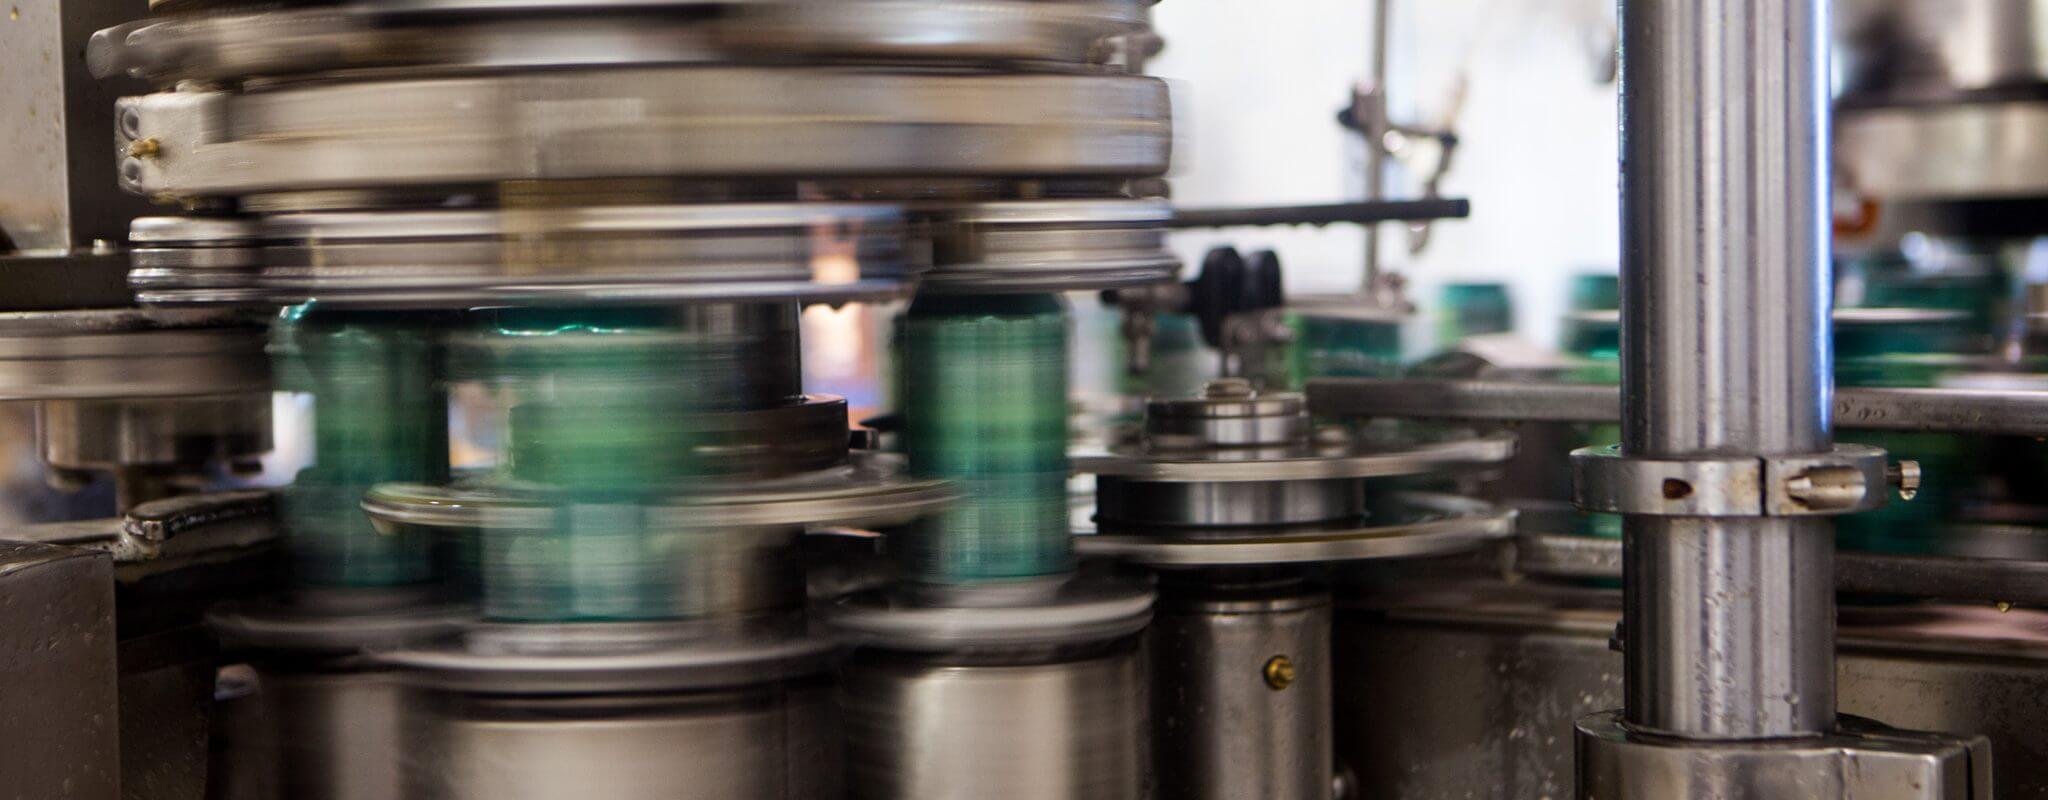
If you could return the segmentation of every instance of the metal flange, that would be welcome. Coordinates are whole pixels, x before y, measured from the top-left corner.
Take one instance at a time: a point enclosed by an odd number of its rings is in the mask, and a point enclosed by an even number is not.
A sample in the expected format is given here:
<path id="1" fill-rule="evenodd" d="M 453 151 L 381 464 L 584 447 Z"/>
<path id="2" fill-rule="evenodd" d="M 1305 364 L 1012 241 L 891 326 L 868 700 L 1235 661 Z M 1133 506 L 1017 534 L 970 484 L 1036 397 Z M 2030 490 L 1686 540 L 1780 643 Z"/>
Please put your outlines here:
<path id="1" fill-rule="evenodd" d="M 1444 495 L 1416 494 L 1401 498 L 1417 512 L 1405 519 L 1368 525 L 1350 525 L 1290 530 L 1256 529 L 1240 530 L 1196 529 L 1178 532 L 1162 531 L 1139 534 L 1097 534 L 1076 536 L 1076 550 L 1085 555 L 1114 557 L 1153 567 L 1202 567 L 1295 564 L 1422 557 L 1460 552 L 1513 535 L 1515 512 L 1475 500 Z"/>
<path id="2" fill-rule="evenodd" d="M 413 685 L 441 690 L 510 695 L 544 695 L 707 690 L 752 685 L 817 673 L 832 666 L 839 642 L 829 634 L 792 621 L 748 627 L 688 622 L 644 623 L 478 623 L 442 643 L 377 654 L 379 662 L 404 669 L 404 680 Z"/>
<path id="3" fill-rule="evenodd" d="M 1153 482 L 1213 482 L 1280 481 L 1387 477 L 1422 474 L 1468 465 L 1495 463 L 1508 459 L 1514 453 L 1515 437 L 1507 434 L 1448 434 L 1440 438 L 1365 438 L 1332 444 L 1305 443 L 1286 447 L 1191 450 L 1152 449 L 1141 445 L 1120 445 L 1105 453 L 1079 453 L 1071 458 L 1073 472 Z"/>
<path id="4" fill-rule="evenodd" d="M 582 206 L 452 210 L 286 214 L 265 219 L 262 288 L 272 303 L 295 303 L 315 298 L 327 306 L 454 306 L 541 303 L 628 303 L 691 300 L 728 302 L 789 299 L 826 302 L 894 297 L 908 290 L 916 269 L 905 260 L 905 226 L 898 207 L 872 204 L 747 203 L 743 204 Z M 846 240 L 829 244 L 812 233 L 821 229 L 846 231 Z"/>
<path id="5" fill-rule="evenodd" d="M 815 526 L 882 527 L 903 524 L 952 500 L 956 492 L 942 481 L 903 476 L 901 457 L 856 451 L 847 466 L 782 479 L 704 482 L 696 494 L 684 494 L 647 508 L 647 525 L 656 530 L 699 530 L 707 528 Z M 381 484 L 366 494 L 361 506 L 379 526 L 410 526 L 464 530 L 547 530 L 556 524 L 555 506 L 547 487 L 503 483 L 445 487 L 416 484 Z"/>
<path id="6" fill-rule="evenodd" d="M 1154 78 L 1112 74 L 1013 74 L 898 72 L 820 68 L 669 67 L 547 71 L 522 74 L 318 84 L 246 93 L 183 91 L 120 100 L 120 176 L 126 189 L 151 196 L 208 197 L 287 191 L 489 184 L 503 181 L 642 177 L 870 177 L 1151 176 L 1165 172 L 1172 140 L 1167 86 Z"/>
<path id="7" fill-rule="evenodd" d="M 173 397 L 270 391 L 270 379 L 262 317 L 222 310 L 198 309 L 110 309 L 51 312 L 0 313 L 0 400 L 26 400 Z"/>
<path id="8" fill-rule="evenodd" d="M 1155 593 L 1147 583 L 1082 575 L 1063 582 L 1043 596 L 1012 603 L 986 604 L 939 604 L 888 588 L 845 596 L 823 610 L 827 623 L 860 644 L 913 652 L 948 652 L 968 649 L 1061 646 L 1103 641 L 1138 633 L 1150 620 Z M 962 596 L 971 596 L 973 588 L 963 588 Z"/>
<path id="9" fill-rule="evenodd" d="M 1172 211 L 1164 199 L 1109 198 L 1003 201 L 944 206 L 926 213 L 933 240 L 934 264 L 923 277 L 922 291 L 962 293 L 1034 292 L 1113 288 L 1171 281 L 1180 267 L 1179 258 L 1166 248 L 1166 225 Z"/>
<path id="10" fill-rule="evenodd" d="M 1651 459 L 1622 456 L 1619 446 L 1582 448 L 1571 453 L 1574 501 L 1581 510 L 1592 512 L 1686 517 L 1765 517 L 1831 515 L 1860 512 L 1883 506 L 1890 470 L 1884 449 L 1862 445 L 1837 444 L 1829 454 L 1710 459 Z"/>

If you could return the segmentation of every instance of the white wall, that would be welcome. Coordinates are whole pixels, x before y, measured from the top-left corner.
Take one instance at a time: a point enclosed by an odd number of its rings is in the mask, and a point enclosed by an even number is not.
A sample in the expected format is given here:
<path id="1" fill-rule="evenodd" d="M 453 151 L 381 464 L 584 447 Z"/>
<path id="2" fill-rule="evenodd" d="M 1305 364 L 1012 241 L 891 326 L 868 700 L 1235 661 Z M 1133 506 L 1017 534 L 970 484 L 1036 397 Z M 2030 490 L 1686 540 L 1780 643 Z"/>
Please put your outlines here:
<path id="1" fill-rule="evenodd" d="M 1444 114 L 1461 71 L 1468 82 L 1458 126 L 1462 142 L 1444 194 L 1472 199 L 1472 218 L 1439 226 L 1427 251 L 1411 258 L 1399 226 L 1383 226 L 1383 261 L 1409 275 L 1413 297 L 1427 309 L 1443 281 L 1498 280 L 1510 283 L 1522 332 L 1535 342 L 1554 343 L 1569 275 L 1590 269 L 1613 271 L 1618 252 L 1615 86 L 1596 77 L 1612 42 L 1612 3 L 1605 0 L 1394 0 L 1390 87 L 1394 113 L 1399 121 L 1431 121 Z M 1360 197 L 1362 146 L 1333 119 L 1369 66 L 1370 0 L 1165 0 L 1154 8 L 1154 21 L 1167 46 L 1147 71 L 1174 81 L 1179 142 L 1174 180 L 1176 201 L 1187 206 L 1335 201 Z M 1232 242 L 1247 250 L 1274 246 L 1290 272 L 1290 292 L 1340 291 L 1356 286 L 1362 267 L 1362 235 L 1355 226 L 1179 233 L 1176 246 L 1193 266 L 1212 243 Z M 1398 175 L 1389 194 L 1407 195 L 1411 187 Z"/>

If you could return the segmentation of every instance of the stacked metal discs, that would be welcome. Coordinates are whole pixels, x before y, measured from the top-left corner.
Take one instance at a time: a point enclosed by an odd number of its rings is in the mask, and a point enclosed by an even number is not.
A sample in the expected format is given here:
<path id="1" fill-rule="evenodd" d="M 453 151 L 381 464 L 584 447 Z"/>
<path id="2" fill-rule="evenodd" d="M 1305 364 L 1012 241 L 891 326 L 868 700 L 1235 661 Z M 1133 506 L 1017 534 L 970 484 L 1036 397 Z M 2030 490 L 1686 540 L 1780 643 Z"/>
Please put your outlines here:
<path id="1" fill-rule="evenodd" d="M 1084 675 L 1064 691 L 1136 685 L 1134 633 L 1146 620 L 1148 589 L 1073 580 L 1063 512 L 1065 314 L 1047 292 L 1162 280 L 1177 266 L 1161 246 L 1167 206 L 1130 188 L 1165 171 L 1170 135 L 1165 85 L 1099 61 L 1104 40 L 1141 30 L 1145 5 L 1135 0 L 655 0 L 374 0 L 341 4 L 163 3 L 152 19 L 101 32 L 90 55 L 98 71 L 148 78 L 167 90 L 120 101 L 119 173 L 127 189 L 184 205 L 190 214 L 138 224 L 134 286 L 145 303 L 307 305 L 280 357 L 305 368 L 326 440 L 290 521 L 303 575 L 428 577 L 445 589 L 406 608 L 308 615 L 304 601 L 222 617 L 245 645 L 276 650 L 311 637 L 332 657 L 292 674 L 398 683 L 420 698 L 397 720 L 297 719 L 305 763 L 284 765 L 293 797 L 831 797 L 840 791 L 829 640 L 805 622 L 801 534 L 822 525 L 902 526 L 951 495 L 939 478 L 962 483 L 962 511 L 891 542 L 911 566 L 908 584 L 850 623 L 869 646 L 849 670 L 851 727 L 861 732 L 850 790 L 861 797 L 958 796 L 956 777 L 990 769 L 1021 776 L 1017 797 L 1136 797 L 1142 765 L 1052 740 L 1016 748 L 1001 715 L 1027 730 L 1082 706 L 1111 720 L 1090 733 L 1137 749 L 1135 693 L 1109 690 L 1110 702 L 1039 703 L 1009 688 Z M 799 304 L 902 297 L 922 274 L 926 288 L 911 316 L 908 476 L 892 456 L 847 452 L 845 403 L 801 391 L 795 320 Z M 412 455 L 441 446 L 443 433 L 395 411 L 441 402 L 431 373 L 486 387 L 504 425 L 496 468 L 444 484 Z M 451 631 L 437 609 L 449 586 L 469 588 L 480 618 Z M 331 512 L 366 480 L 374 534 Z M 464 317 L 429 332 L 380 321 L 449 311 Z M 957 716 L 935 733 L 898 704 Z M 435 624 L 399 626 L 388 618 L 407 609 Z M 962 658 L 987 679 L 949 680 Z M 366 469 L 327 482 L 337 459 Z"/>
<path id="2" fill-rule="evenodd" d="M 1152 567 L 1159 573 L 1159 616 L 1150 629 L 1153 755 L 1160 797 L 1324 797 L 1332 791 L 1329 630 L 1330 602 L 1317 571 L 1323 563 L 1446 554 L 1510 532 L 1511 515 L 1473 502 L 1438 496 L 1379 497 L 1366 479 L 1419 475 L 1505 460 L 1513 442 L 1496 436 L 1427 436 L 1392 430 L 1314 427 L 1302 395 L 1256 392 L 1242 379 L 1213 380 L 1199 397 L 1150 400 L 1142 429 L 1102 454 L 1078 458 L 1077 469 L 1097 474 L 1097 535 L 1082 538 L 1084 549 Z"/>

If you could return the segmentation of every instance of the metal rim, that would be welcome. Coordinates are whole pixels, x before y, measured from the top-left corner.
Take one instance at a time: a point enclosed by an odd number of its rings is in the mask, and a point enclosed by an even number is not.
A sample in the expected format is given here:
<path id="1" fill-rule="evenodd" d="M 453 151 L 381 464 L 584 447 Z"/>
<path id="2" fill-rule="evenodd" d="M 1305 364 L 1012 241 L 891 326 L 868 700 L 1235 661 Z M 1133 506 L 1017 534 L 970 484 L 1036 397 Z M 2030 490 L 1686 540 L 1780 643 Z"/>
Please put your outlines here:
<path id="1" fill-rule="evenodd" d="M 886 589 L 859 593 L 840 598 L 824 610 L 825 621 L 863 645 L 919 652 L 942 652 L 985 647 L 1023 647 L 1076 644 L 1113 639 L 1137 633 L 1150 621 L 1154 594 L 1150 586 L 1130 580 L 1076 576 L 1047 598 L 1010 605 L 932 605 Z"/>
<path id="2" fill-rule="evenodd" d="M 273 302 L 294 303 L 314 298 L 331 305 L 404 306 L 520 304 L 544 302 L 628 302 L 654 300 L 766 300 L 840 301 L 898 296 L 907 291 L 914 271 L 904 260 L 905 230 L 899 209 L 884 204 L 751 204 L 583 206 L 556 208 L 285 214 L 265 220 L 267 246 L 261 284 Z M 824 225 L 847 231 L 851 238 L 829 254 L 812 231 Z"/>
<path id="3" fill-rule="evenodd" d="M 1071 459 L 1073 472 L 1157 482 L 1222 482 L 1311 480 L 1341 478 L 1369 478 L 1424 474 L 1462 465 L 1497 463 L 1514 455 L 1515 437 L 1507 434 L 1474 434 L 1446 441 L 1363 442 L 1335 451 L 1305 446 L 1259 457 L 1242 456 L 1232 451 L 1148 451 L 1141 447 L 1119 446 L 1106 453 L 1075 454 Z"/>
<path id="4" fill-rule="evenodd" d="M 377 654 L 379 662 L 403 669 L 406 682 L 431 689 L 489 694 L 540 694 L 687 691 L 753 685 L 815 674 L 831 666 L 839 643 L 834 638 L 807 629 L 756 632 L 730 631 L 692 636 L 690 624 L 651 625 L 612 623 L 562 624 L 502 623 L 477 625 L 459 639 L 438 645 Z M 650 634 L 641 645 L 579 652 L 523 652 L 505 649 L 494 637 L 508 628 L 526 628 L 520 635 L 576 634 L 578 628 L 594 628 L 625 625 L 616 631 L 627 636 L 604 637 L 615 644 L 625 643 L 636 633 Z"/>
<path id="5" fill-rule="evenodd" d="M 1516 512 L 1479 501 L 1447 495 L 1415 494 L 1402 496 L 1403 503 L 1429 516 L 1415 521 L 1364 527 L 1348 526 L 1305 531 L 1280 532 L 1249 530 L 1234 538 L 1205 528 L 1199 536 L 1100 534 L 1076 536 L 1076 550 L 1084 555 L 1114 557 L 1153 567 L 1201 567 L 1315 563 L 1331 561 L 1398 559 L 1449 554 L 1469 550 L 1488 541 L 1513 535 Z"/>
<path id="6" fill-rule="evenodd" d="M 795 56 L 959 62 L 1024 61 L 1076 64 L 1088 61 L 1098 40 L 1144 28 L 1142 6 L 1132 0 L 1033 2 L 1026 0 L 827 0 L 565 3 L 479 3 L 456 0 L 389 1 L 164 19 L 108 29 L 89 43 L 88 64 L 100 78 L 122 73 L 159 82 L 305 74 L 341 70 L 449 68 L 482 69 L 732 61 Z M 716 16 L 673 12 L 708 6 L 724 6 Z"/>
<path id="7" fill-rule="evenodd" d="M 656 528 L 682 530 L 723 527 L 836 525 L 855 527 L 901 525 L 952 500 L 956 492 L 942 481 L 903 477 L 901 457 L 857 451 L 848 466 L 785 479 L 736 482 L 725 488 L 704 487 L 703 496 L 680 497 L 649 511 L 650 524 Z M 380 525 L 462 529 L 547 529 L 553 522 L 552 508 L 542 487 L 524 487 L 530 491 L 508 491 L 510 484 L 468 488 L 383 483 L 366 494 L 361 507 Z"/>
<path id="8" fill-rule="evenodd" d="M 1166 224 L 1172 212 L 1165 200 L 1115 198 L 985 202 L 934 210 L 928 214 L 934 239 L 934 265 L 922 278 L 923 289 L 934 292 L 975 293 L 1029 292 L 1112 288 L 1173 280 L 1181 263 L 1165 246 Z"/>
<path id="9" fill-rule="evenodd" d="M 475 618 L 475 608 L 454 604 L 428 605 L 384 611 L 338 614 L 325 614 L 299 609 L 277 599 L 225 604 L 206 617 L 207 626 L 229 644 L 260 650 L 339 654 L 403 646 L 447 634 Z"/>
<path id="10" fill-rule="evenodd" d="M 157 141 L 151 158 L 125 157 L 120 164 L 124 187 L 144 194 L 198 197 L 282 191 L 492 183 L 500 181 L 634 177 L 872 177 L 1145 176 L 1165 171 L 1171 139 L 1166 85 L 1154 78 L 1115 74 L 983 74 L 891 72 L 813 68 L 671 67 L 565 71 L 423 80 L 366 81 L 239 94 L 220 92 L 159 93 L 121 100 L 123 148 L 139 138 Z M 516 124 L 481 125 L 479 120 L 520 121 Z"/>
<path id="11" fill-rule="evenodd" d="M 269 374 L 263 329 L 255 317 L 206 309 L 123 309 L 52 312 L 0 313 L 0 400 L 127 398 L 173 397 L 268 391 Z"/>

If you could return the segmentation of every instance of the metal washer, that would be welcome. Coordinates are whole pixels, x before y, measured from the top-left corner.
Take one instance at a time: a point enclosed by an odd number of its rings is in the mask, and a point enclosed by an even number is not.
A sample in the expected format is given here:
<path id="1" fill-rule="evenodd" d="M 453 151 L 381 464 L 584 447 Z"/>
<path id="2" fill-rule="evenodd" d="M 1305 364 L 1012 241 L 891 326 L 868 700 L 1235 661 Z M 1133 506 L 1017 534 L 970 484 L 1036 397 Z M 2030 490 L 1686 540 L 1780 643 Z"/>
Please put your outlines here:
<path id="1" fill-rule="evenodd" d="M 1162 199 L 1113 199 L 1028 200 L 983 202 L 932 208 L 921 214 L 932 234 L 933 268 L 923 276 L 922 291 L 942 293 L 1017 293 L 1112 288 L 1172 280 L 1180 267 L 1179 258 L 1165 247 L 1166 225 L 1172 208 Z"/>

